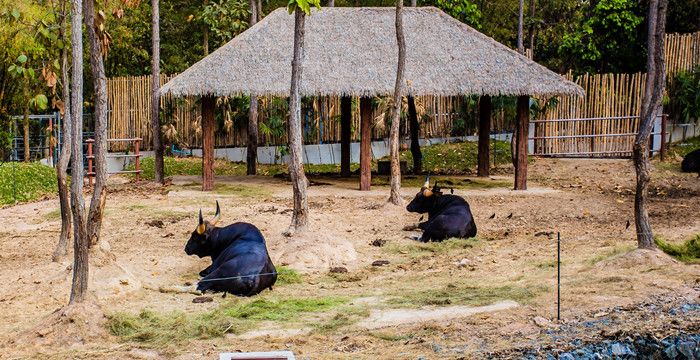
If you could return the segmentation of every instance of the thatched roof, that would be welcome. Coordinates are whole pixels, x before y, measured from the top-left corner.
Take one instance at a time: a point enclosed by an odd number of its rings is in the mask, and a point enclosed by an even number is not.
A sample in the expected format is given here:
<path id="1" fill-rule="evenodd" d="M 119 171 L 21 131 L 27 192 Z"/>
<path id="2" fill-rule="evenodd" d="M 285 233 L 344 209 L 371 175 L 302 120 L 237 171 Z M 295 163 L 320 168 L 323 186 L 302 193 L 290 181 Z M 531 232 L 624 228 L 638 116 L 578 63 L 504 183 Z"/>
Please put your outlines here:
<path id="1" fill-rule="evenodd" d="M 460 95 L 465 94 L 488 95 L 584 95 L 580 87 L 433 7 L 404 8 L 404 25 L 407 48 L 406 72 L 407 92 L 413 95 Z M 306 19 L 305 49 L 301 89 L 302 96 L 325 95 L 352 95 L 359 96 L 388 95 L 394 92 L 398 50 L 395 32 L 395 8 L 344 8 L 340 7 L 318 10 Z M 161 92 L 176 95 L 210 95 L 223 96 L 243 94 L 288 96 L 290 88 L 294 17 L 280 7 L 261 21 L 188 69 L 163 86 Z"/>

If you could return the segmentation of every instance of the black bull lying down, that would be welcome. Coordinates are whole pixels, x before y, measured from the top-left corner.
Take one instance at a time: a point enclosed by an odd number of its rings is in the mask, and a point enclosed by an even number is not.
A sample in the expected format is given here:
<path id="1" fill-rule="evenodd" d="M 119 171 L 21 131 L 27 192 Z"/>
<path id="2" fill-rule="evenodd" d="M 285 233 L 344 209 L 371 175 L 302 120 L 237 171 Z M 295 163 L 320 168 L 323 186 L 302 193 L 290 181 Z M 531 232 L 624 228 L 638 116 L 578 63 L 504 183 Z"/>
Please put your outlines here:
<path id="1" fill-rule="evenodd" d="M 208 291 L 229 293 L 240 296 L 251 296 L 259 293 L 267 288 L 271 289 L 277 278 L 276 270 L 267 251 L 264 237 L 257 227 L 251 224 L 239 222 L 222 228 L 215 227 L 220 217 L 220 209 L 217 201 L 217 208 L 215 217 L 211 222 L 203 220 L 200 209 L 199 224 L 186 245 L 185 252 L 189 255 L 196 255 L 200 257 L 210 256 L 213 263 L 199 274 L 203 277 L 198 284 L 197 290 L 204 292 Z"/>
<path id="2" fill-rule="evenodd" d="M 681 168 L 683 172 L 697 172 L 700 177 L 700 148 L 687 154 L 684 158 L 681 164 Z"/>
<path id="3" fill-rule="evenodd" d="M 408 204 L 407 209 L 410 212 L 421 213 L 428 213 L 428 220 L 419 224 L 419 228 L 424 231 L 419 240 L 423 242 L 434 241 L 441 241 L 452 237 L 463 238 L 468 238 L 476 236 L 477 230 L 469 205 L 463 198 L 455 195 L 443 195 L 436 183 L 432 189 L 430 189 L 429 180 L 429 176 L 420 191 L 412 201 Z"/>

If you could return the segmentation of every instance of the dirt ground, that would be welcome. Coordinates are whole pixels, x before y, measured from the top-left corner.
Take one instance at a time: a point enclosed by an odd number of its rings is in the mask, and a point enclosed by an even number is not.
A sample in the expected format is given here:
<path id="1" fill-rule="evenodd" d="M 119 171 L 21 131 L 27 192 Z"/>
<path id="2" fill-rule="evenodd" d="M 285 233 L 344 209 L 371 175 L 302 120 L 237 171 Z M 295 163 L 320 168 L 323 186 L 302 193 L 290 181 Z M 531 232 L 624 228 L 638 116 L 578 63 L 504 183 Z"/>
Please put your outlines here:
<path id="1" fill-rule="evenodd" d="M 309 189 L 311 230 L 292 238 L 282 236 L 290 220 L 291 186 L 283 180 L 263 177 L 217 178 L 220 185 L 214 193 L 201 193 L 192 184 L 197 178 L 176 177 L 167 189 L 151 185 L 113 184 L 102 232 L 112 251 L 91 263 L 89 288 L 98 314 L 181 311 L 187 313 L 207 312 L 226 302 L 250 300 L 215 297 L 213 303 L 195 304 L 193 294 L 167 292 L 162 289 L 196 281 L 198 271 L 208 265 L 206 260 L 185 255 L 184 245 L 195 226 L 198 209 L 212 216 L 215 200 L 220 201 L 224 224 L 243 220 L 257 225 L 265 235 L 273 262 L 302 272 L 302 282 L 278 286 L 258 297 L 275 298 L 343 296 L 363 310 L 355 321 L 321 332 L 313 325 L 340 313 L 329 311 L 288 322 L 261 322 L 256 330 L 216 338 L 164 345 L 121 341 L 102 326 L 66 341 L 61 326 L 41 326 L 42 322 L 68 302 L 73 254 L 59 263 L 50 260 L 60 229 L 57 199 L 0 209 L 3 226 L 0 230 L 0 358 L 179 359 L 216 359 L 219 352 L 291 350 L 301 359 L 384 359 L 517 357 L 519 349 L 551 347 L 564 337 L 594 340 L 603 332 L 627 334 L 641 331 L 661 337 L 682 331 L 699 332 L 698 311 L 671 317 L 642 305 L 656 302 L 669 307 L 700 303 L 700 266 L 677 262 L 662 254 L 634 251 L 633 197 L 634 175 L 630 160 L 590 160 L 536 159 L 530 166 L 529 191 L 515 192 L 502 186 L 454 189 L 470 203 L 479 232 L 476 240 L 421 245 L 408 237 L 417 233 L 402 229 L 418 221 L 419 216 L 385 204 L 389 188 L 376 186 L 369 192 L 356 191 L 357 180 L 323 179 Z M 654 170 L 649 211 L 654 232 L 668 241 L 682 241 L 700 233 L 700 180 L 696 174 L 683 174 L 668 170 Z M 562 323 L 556 323 L 556 232 L 562 233 Z M 611 316 L 612 308 L 617 312 L 600 332 L 580 331 L 561 333 L 563 327 L 574 328 L 588 320 Z M 407 202 L 418 189 L 403 188 Z M 345 267 L 348 273 L 328 273 L 332 267 Z M 91 322 L 62 314 L 70 322 Z M 372 266 L 377 259 L 389 261 L 385 266 Z M 498 175 L 494 181 L 513 179 L 507 175 Z"/>

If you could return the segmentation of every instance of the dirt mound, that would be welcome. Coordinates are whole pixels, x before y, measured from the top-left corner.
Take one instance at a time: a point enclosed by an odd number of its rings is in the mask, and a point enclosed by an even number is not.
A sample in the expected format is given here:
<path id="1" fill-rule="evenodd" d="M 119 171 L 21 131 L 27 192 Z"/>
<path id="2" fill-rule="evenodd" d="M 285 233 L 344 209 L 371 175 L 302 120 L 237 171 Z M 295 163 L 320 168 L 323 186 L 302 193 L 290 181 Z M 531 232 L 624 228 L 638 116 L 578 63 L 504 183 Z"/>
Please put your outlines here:
<path id="1" fill-rule="evenodd" d="M 352 267 L 357 259 L 357 253 L 352 242 L 346 239 L 330 234 L 323 234 L 309 231 L 286 239 L 285 242 L 279 245 L 276 250 L 277 258 L 273 260 L 277 263 L 288 266 L 296 270 L 305 272 L 324 271 L 330 268 L 339 266 Z"/>
<path id="2" fill-rule="evenodd" d="M 611 268 L 620 268 L 627 269 L 639 266 L 664 266 L 676 264 L 679 262 L 660 250 L 640 249 L 636 249 L 627 253 L 614 258 L 602 261 L 595 265 L 599 267 Z"/>
<path id="3" fill-rule="evenodd" d="M 29 351 L 33 348 L 38 349 L 46 349 L 50 347 L 58 347 L 62 348 L 86 345 L 95 340 L 104 340 L 110 336 L 107 332 L 105 324 L 107 319 L 102 310 L 97 304 L 91 301 L 79 304 L 73 304 L 59 309 L 33 327 L 19 334 L 16 338 L 9 341 L 10 346 L 19 346 L 25 351 Z"/>

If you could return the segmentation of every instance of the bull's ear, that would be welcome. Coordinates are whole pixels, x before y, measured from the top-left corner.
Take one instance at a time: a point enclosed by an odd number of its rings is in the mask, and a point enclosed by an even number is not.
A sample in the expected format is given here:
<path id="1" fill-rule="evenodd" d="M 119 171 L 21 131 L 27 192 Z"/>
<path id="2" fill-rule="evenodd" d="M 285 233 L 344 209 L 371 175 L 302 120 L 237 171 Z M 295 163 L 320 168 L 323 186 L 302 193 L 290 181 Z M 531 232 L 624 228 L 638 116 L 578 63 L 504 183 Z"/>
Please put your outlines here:
<path id="1" fill-rule="evenodd" d="M 205 230 L 206 230 L 206 226 L 204 222 L 201 209 L 200 208 L 199 217 L 199 223 L 197 227 L 197 233 L 200 235 L 204 234 Z"/>
<path id="2" fill-rule="evenodd" d="M 433 195 L 433 191 L 429 189 L 424 189 L 423 192 L 423 196 L 428 197 L 432 196 Z"/>
<path id="3" fill-rule="evenodd" d="M 211 221 L 210 223 L 213 225 L 216 225 L 220 219 L 220 215 L 221 215 L 220 211 L 220 207 L 217 199 L 216 204 L 216 212 L 214 217 Z"/>

